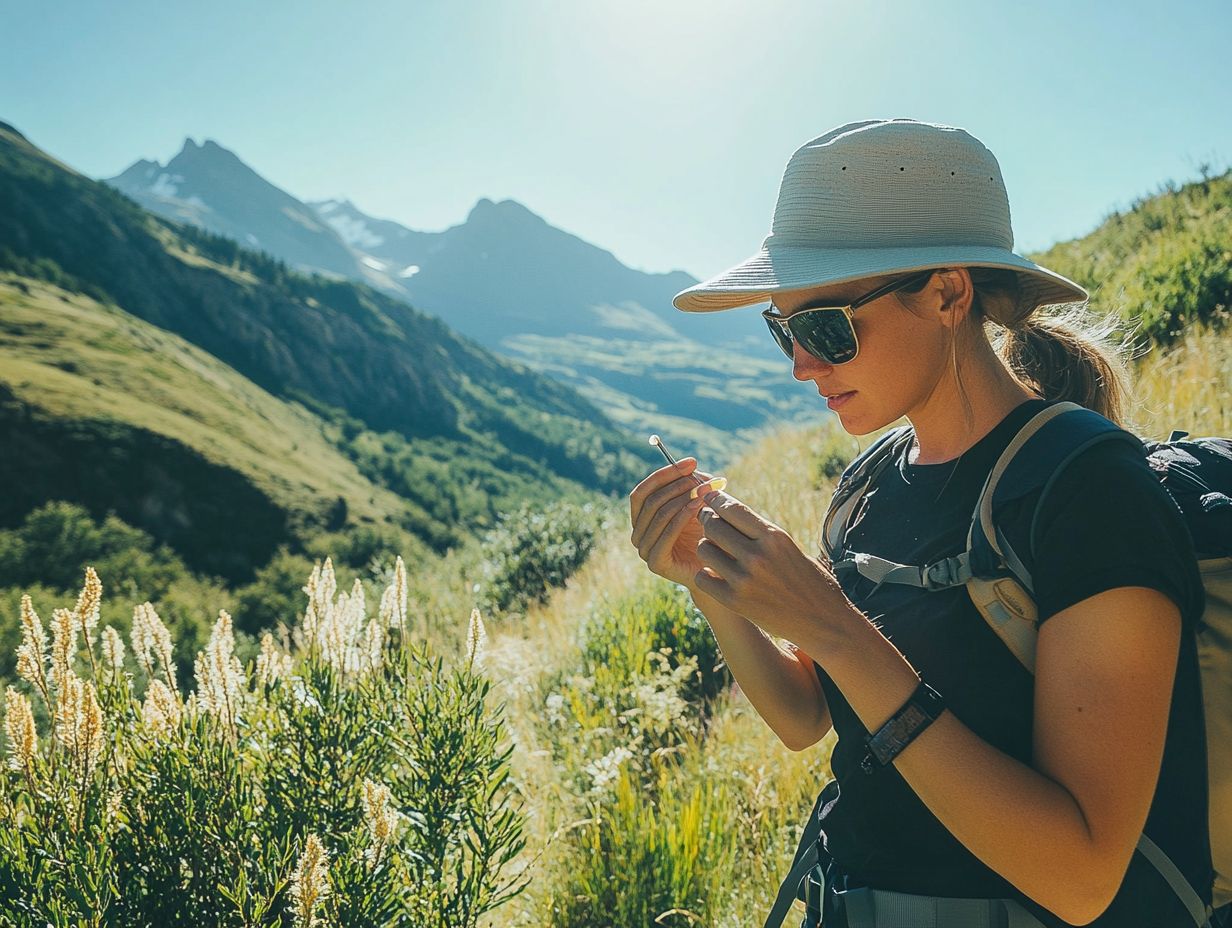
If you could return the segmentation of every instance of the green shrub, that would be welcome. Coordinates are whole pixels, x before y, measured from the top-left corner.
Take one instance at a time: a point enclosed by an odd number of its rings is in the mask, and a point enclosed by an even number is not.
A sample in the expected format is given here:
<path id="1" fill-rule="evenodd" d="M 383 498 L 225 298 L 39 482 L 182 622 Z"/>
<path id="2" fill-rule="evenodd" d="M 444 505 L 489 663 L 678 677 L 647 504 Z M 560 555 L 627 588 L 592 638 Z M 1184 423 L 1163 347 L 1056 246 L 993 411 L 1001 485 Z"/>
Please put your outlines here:
<path id="1" fill-rule="evenodd" d="M 532 604 L 545 602 L 552 588 L 563 586 L 570 575 L 584 563 L 604 526 L 604 519 L 593 504 L 578 505 L 570 502 L 556 502 L 542 509 L 524 506 L 504 518 L 484 539 L 484 581 L 481 588 L 480 606 L 485 613 L 522 612 Z"/>
<path id="2" fill-rule="evenodd" d="M 691 657 L 696 660 L 696 669 L 683 688 L 682 697 L 704 709 L 720 691 L 730 685 L 732 679 L 707 621 L 682 587 L 656 583 L 654 592 L 647 596 L 626 598 L 599 612 L 583 627 L 582 673 L 591 676 L 602 666 L 614 671 L 616 678 L 628 682 L 651 675 L 652 654 L 665 654 L 669 669 L 674 670 Z"/>
<path id="3" fill-rule="evenodd" d="M 820 488 L 832 484 L 839 478 L 851 459 L 850 451 L 841 450 L 833 445 L 829 445 L 820 451 L 815 459 L 814 488 Z"/>
<path id="4" fill-rule="evenodd" d="M 255 634 L 265 629 L 274 629 L 280 621 L 289 627 L 294 624 L 303 607 L 303 578 L 312 568 L 312 561 L 302 555 L 292 553 L 281 547 L 268 563 L 257 570 L 253 582 L 236 590 L 234 595 L 237 626 Z"/>

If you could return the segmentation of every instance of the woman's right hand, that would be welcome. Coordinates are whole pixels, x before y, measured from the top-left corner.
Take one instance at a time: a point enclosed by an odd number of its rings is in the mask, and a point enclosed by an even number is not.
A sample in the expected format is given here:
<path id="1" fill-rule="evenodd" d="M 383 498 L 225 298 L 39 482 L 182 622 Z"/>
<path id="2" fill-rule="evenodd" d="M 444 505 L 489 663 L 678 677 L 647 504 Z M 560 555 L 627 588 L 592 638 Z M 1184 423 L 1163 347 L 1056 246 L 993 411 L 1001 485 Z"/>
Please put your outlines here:
<path id="1" fill-rule="evenodd" d="M 665 465 L 647 476 L 630 494 L 631 541 L 651 571 L 670 581 L 689 586 L 703 566 L 697 555 L 697 547 L 703 536 L 697 513 L 706 505 L 700 495 L 690 501 L 690 491 L 699 485 L 692 475 L 698 462 L 690 456 L 678 460 L 676 465 Z M 711 479 L 713 475 L 698 471 L 697 476 L 704 481 Z"/>

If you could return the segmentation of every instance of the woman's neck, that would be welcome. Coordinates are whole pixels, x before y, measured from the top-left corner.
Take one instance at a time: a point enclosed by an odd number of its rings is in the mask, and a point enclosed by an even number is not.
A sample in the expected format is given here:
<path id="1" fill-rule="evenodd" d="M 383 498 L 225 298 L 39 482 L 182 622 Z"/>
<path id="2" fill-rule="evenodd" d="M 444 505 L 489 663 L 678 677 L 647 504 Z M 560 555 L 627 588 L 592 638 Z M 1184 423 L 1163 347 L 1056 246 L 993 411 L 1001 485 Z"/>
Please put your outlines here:
<path id="1" fill-rule="evenodd" d="M 915 465 L 944 463 L 958 458 L 999 424 L 1009 412 L 1025 401 L 1040 398 L 1039 394 L 1026 387 L 1013 376 L 991 348 L 972 359 L 959 371 L 964 392 L 970 405 L 970 417 L 963 402 L 953 370 L 948 370 L 920 406 L 906 415 L 915 430 L 916 443 L 907 460 Z"/>

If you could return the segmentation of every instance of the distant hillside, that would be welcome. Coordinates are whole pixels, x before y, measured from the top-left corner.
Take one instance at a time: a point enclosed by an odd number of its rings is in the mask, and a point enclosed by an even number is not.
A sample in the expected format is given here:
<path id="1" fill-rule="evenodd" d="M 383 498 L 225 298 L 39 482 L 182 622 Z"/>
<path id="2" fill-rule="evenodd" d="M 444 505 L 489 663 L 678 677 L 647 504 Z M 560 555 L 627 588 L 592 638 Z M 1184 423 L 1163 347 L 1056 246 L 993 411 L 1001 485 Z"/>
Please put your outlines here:
<path id="1" fill-rule="evenodd" d="M 446 316 L 457 329 L 496 349 L 511 335 L 573 335 L 653 341 L 665 338 L 710 347 L 741 345 L 756 352 L 762 347 L 757 329 L 731 314 L 705 318 L 681 313 L 670 305 L 673 295 L 697 281 L 685 272 L 648 273 L 624 266 L 608 251 L 557 228 L 515 200 L 494 201 L 480 198 L 463 223 L 438 233 L 416 233 L 389 221 L 370 218 L 348 202 L 330 201 L 314 204 L 320 216 L 354 247 L 381 263 L 381 269 L 399 277 L 412 302 L 430 312 Z"/>
<path id="2" fill-rule="evenodd" d="M 1092 234 L 1058 244 L 1032 258 L 1092 288 L 1092 307 L 1115 312 L 1141 325 L 1141 334 L 1154 343 L 1170 343 L 1197 321 L 1225 319 L 1232 308 L 1232 170 L 1217 176 L 1181 185 L 1169 182 L 1158 193 L 1139 199 L 1127 212 L 1111 214 Z"/>
<path id="3" fill-rule="evenodd" d="M 670 306 L 673 294 L 697 281 L 686 273 L 650 274 L 624 266 L 611 253 L 553 226 L 518 202 L 480 199 L 463 223 L 440 232 L 422 232 L 366 214 L 348 200 L 331 200 L 305 205 L 252 170 L 234 154 L 210 140 L 199 146 L 188 139 L 182 152 L 166 165 L 141 160 L 109 182 L 161 216 L 197 225 L 268 253 L 297 267 L 312 267 L 369 283 L 445 320 L 452 329 L 577 389 L 633 435 L 662 431 L 675 436 L 679 446 L 720 465 L 765 427 L 781 421 L 812 422 L 829 416 L 812 391 L 794 382 L 753 309 L 706 315 L 683 314 Z M 315 210 L 315 222 L 301 218 Z"/>
<path id="4" fill-rule="evenodd" d="M 0 142 L 0 266 L 18 277 L 3 295 L 5 318 L 29 317 L 7 339 L 27 354 L 43 349 L 38 377 L 17 372 L 5 377 L 16 402 L 48 412 L 38 386 L 44 382 L 83 393 L 65 408 L 74 420 L 93 406 L 95 387 L 113 391 L 117 418 L 127 426 L 150 428 L 137 414 L 125 420 L 120 396 L 155 397 L 160 393 L 112 364 L 113 379 L 48 378 L 46 369 L 73 362 L 75 327 L 62 325 L 57 336 L 38 335 L 37 321 L 54 326 L 61 299 L 29 282 L 42 280 L 110 306 L 189 341 L 282 403 L 280 417 L 296 402 L 320 418 L 314 428 L 361 467 L 363 480 L 333 494 L 348 501 L 328 517 L 345 521 L 397 511 L 400 521 L 438 550 L 461 533 L 492 522 L 498 506 L 522 498 L 545 499 L 589 489 L 607 493 L 626 492 L 653 461 L 650 447 L 621 435 L 604 415 L 568 388 L 486 351 L 403 303 L 352 283 L 300 276 L 272 258 L 243 250 L 230 240 L 159 221 L 107 186 L 82 178 L 40 152 L 9 127 L 2 127 Z M 229 416 L 196 412 L 152 430 L 199 451 L 213 440 L 192 441 L 186 423 L 209 419 L 219 429 Z M 172 365 L 149 377 L 164 383 L 163 401 L 180 403 L 201 392 Z M 336 469 L 312 453 L 280 464 L 274 453 L 269 464 L 285 482 L 313 484 L 294 474 L 294 467 Z M 251 483 L 272 500 L 278 480 L 237 465 Z M 116 336 L 115 354 L 140 357 L 145 350 Z M 402 503 L 380 503 L 371 485 L 398 493 Z M 237 396 L 247 389 L 237 377 L 223 392 Z M 303 485 L 304 497 L 335 490 Z M 277 502 L 288 514 L 294 508 L 285 493 Z M 235 427 L 259 437 L 262 428 Z"/>
<path id="5" fill-rule="evenodd" d="M 0 130 L 0 194 L 8 206 L 0 217 L 0 244 L 6 263 L 16 272 L 38 270 L 39 262 L 51 262 L 68 281 L 107 296 L 128 312 L 189 339 L 274 394 L 342 410 L 376 430 L 392 429 L 410 437 L 432 437 L 502 443 L 510 450 L 544 462 L 554 473 L 604 491 L 620 489 L 640 458 L 651 460 L 640 444 L 616 434 L 602 413 L 560 384 L 492 355 L 457 335 L 437 319 L 358 285 L 295 275 L 279 262 L 244 250 L 224 239 L 159 223 L 110 188 L 70 172 L 21 139 Z"/>

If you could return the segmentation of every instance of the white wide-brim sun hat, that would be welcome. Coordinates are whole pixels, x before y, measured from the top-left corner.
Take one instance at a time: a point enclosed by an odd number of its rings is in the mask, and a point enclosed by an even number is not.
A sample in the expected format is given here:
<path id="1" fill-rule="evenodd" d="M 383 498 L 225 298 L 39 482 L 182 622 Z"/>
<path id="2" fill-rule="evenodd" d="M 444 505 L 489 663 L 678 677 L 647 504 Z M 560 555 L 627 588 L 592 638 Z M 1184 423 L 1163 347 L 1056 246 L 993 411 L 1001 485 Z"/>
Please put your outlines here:
<path id="1" fill-rule="evenodd" d="M 764 302 L 776 293 L 926 269 L 957 266 L 1003 268 L 1018 272 L 1023 307 L 1087 300 L 1088 294 L 1079 284 L 1014 253 L 1008 198 L 998 163 L 989 149 L 963 129 L 905 119 L 850 122 L 804 144 L 791 156 L 783 175 L 770 233 L 757 253 L 739 264 L 678 293 L 672 303 L 683 312 L 711 312 Z"/>

